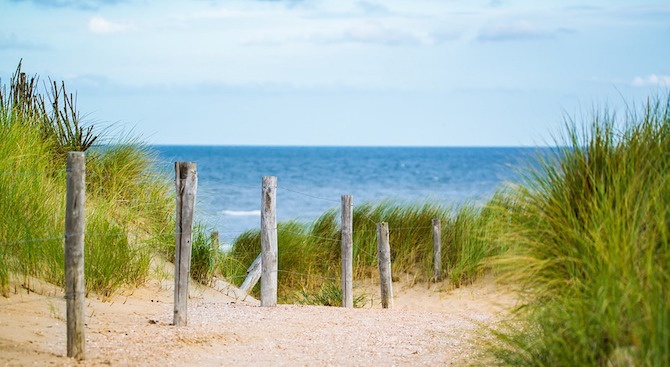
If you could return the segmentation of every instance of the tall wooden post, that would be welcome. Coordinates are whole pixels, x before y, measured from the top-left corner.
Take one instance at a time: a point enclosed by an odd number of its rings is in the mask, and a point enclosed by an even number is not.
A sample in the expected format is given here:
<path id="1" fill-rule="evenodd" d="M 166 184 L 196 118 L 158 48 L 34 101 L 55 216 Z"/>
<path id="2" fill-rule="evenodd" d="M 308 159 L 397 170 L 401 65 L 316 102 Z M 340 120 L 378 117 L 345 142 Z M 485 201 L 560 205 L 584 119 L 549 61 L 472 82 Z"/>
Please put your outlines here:
<path id="1" fill-rule="evenodd" d="M 348 308 L 353 308 L 353 233 L 353 214 L 352 195 L 341 195 L 341 241 L 342 271 L 341 275 L 342 279 L 342 297 L 343 307 Z"/>
<path id="2" fill-rule="evenodd" d="M 377 223 L 378 255 L 378 264 L 380 276 L 381 302 L 383 308 L 393 308 L 393 303 L 392 278 L 391 271 L 391 262 L 389 238 L 389 233 L 388 222 Z"/>
<path id="3" fill-rule="evenodd" d="M 441 281 L 442 277 L 441 272 L 442 255 L 441 254 L 441 223 L 440 219 L 436 218 L 432 220 L 433 244 L 433 280 L 437 282 Z"/>
<path id="4" fill-rule="evenodd" d="M 85 197 L 85 156 L 83 152 L 68 152 L 67 157 L 66 194 L 65 243 L 65 290 L 67 322 L 67 356 L 81 360 L 85 359 L 85 314 L 84 310 L 85 296 L 84 261 Z"/>
<path id="5" fill-rule="evenodd" d="M 197 188 L 197 168 L 195 162 L 175 162 L 176 209 L 176 235 L 175 258 L 175 279 L 174 302 L 174 313 L 173 324 L 176 326 L 187 326 L 187 312 L 188 290 L 190 272 L 192 241 L 192 235 L 193 221 Z"/>
<path id="6" fill-rule="evenodd" d="M 261 307 L 274 307 L 277 303 L 278 256 L 276 210 L 276 198 L 277 178 L 274 176 L 264 176 L 262 179 L 261 242 L 262 251 L 261 264 L 262 269 L 261 274 Z"/>

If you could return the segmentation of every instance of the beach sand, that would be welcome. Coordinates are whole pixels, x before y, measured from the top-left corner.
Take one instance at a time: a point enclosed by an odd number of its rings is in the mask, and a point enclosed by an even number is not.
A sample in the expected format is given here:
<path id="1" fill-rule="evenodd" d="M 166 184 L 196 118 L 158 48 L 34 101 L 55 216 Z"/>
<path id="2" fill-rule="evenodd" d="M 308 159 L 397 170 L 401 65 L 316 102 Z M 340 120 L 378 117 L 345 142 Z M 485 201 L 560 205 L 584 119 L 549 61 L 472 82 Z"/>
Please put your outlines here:
<path id="1" fill-rule="evenodd" d="M 350 309 L 320 306 L 282 305 L 272 308 L 262 308 L 256 299 L 241 300 L 231 296 L 235 293 L 220 284 L 215 288 L 191 284 L 187 327 L 172 327 L 173 297 L 172 279 L 153 280 L 136 289 L 122 291 L 104 301 L 92 294 L 86 299 L 86 360 L 79 362 L 66 357 L 65 302 L 62 289 L 35 281 L 28 287 L 13 283 L 10 298 L 0 297 L 0 366 L 255 366 L 263 364 L 274 366 L 360 366 L 364 365 L 409 366 L 432 365 L 461 366 L 471 364 L 475 356 L 479 325 L 498 321 L 516 301 L 510 293 L 488 278 L 466 287 L 448 290 L 446 283 L 412 285 L 407 281 L 394 282 L 394 309 L 380 309 L 378 286 L 371 281 L 360 282 L 355 291 L 366 293 L 371 301 L 365 308 Z"/>

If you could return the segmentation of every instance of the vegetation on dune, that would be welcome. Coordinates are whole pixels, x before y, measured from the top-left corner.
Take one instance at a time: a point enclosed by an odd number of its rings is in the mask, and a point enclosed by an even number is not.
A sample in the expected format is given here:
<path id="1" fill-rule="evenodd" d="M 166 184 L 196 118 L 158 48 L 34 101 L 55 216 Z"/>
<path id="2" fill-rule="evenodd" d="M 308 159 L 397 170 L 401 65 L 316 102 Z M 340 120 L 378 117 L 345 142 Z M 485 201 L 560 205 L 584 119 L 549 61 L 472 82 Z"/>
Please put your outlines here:
<path id="1" fill-rule="evenodd" d="M 377 276 L 377 240 L 376 223 L 389 222 L 393 274 L 410 274 L 415 282 L 431 280 L 433 273 L 433 244 L 431 220 L 438 217 L 442 222 L 442 258 L 443 270 L 456 285 L 470 282 L 481 272 L 484 259 L 497 247 L 490 245 L 493 239 L 489 235 L 494 232 L 487 229 L 491 217 L 495 212 L 486 206 L 482 208 L 468 205 L 452 209 L 431 203 L 411 204 L 383 201 L 376 204 L 366 203 L 353 207 L 353 243 L 354 279 L 363 279 Z M 292 221 L 278 224 L 279 300 L 285 302 L 303 301 L 307 299 L 319 299 L 334 286 L 339 287 L 341 267 L 341 236 L 338 210 L 331 210 L 326 212 L 312 224 L 305 224 Z M 260 252 L 260 232 L 256 230 L 247 232 L 236 239 L 231 250 L 222 260 L 218 270 L 226 277 L 240 284 L 244 279 L 247 268 Z"/>
<path id="2" fill-rule="evenodd" d="M 496 260 L 506 277 L 523 290 L 524 305 L 506 325 L 496 330 L 497 342 L 490 349 L 500 365 L 533 366 L 670 366 L 670 246 L 668 240 L 670 224 L 670 103 L 669 99 L 649 101 L 641 113 L 632 113 L 622 122 L 609 112 L 596 116 L 591 126 L 581 130 L 570 122 L 564 140 L 556 142 L 562 147 L 529 174 L 525 183 L 507 192 L 507 211 L 510 215 L 509 230 L 502 239 L 510 249 Z"/>
<path id="3" fill-rule="evenodd" d="M 146 147 L 135 141 L 123 141 L 103 146 L 93 146 L 100 139 L 92 126 L 84 127 L 75 106 L 75 97 L 65 91 L 65 86 L 50 82 L 45 94 L 38 89 L 38 78 L 25 76 L 20 64 L 9 85 L 0 88 L 0 210 L 5 214 L 0 225 L 0 290 L 7 296 L 10 277 L 17 274 L 25 286 L 29 287 L 29 279 L 34 276 L 62 286 L 64 280 L 64 261 L 63 238 L 65 211 L 65 156 L 67 151 L 86 151 L 87 181 L 85 270 L 87 290 L 107 295 L 122 285 L 133 285 L 141 282 L 147 277 L 151 252 L 160 248 L 167 238 L 173 243 L 174 213 L 170 182 L 153 172 L 153 156 Z"/>

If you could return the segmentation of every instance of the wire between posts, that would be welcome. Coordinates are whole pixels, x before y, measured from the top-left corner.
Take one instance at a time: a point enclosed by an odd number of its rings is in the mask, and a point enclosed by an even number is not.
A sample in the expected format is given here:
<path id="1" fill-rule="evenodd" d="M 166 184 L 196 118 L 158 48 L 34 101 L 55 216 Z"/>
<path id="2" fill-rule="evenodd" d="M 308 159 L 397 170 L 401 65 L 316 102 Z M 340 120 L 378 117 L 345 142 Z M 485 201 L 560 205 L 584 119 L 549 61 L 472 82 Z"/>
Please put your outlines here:
<path id="1" fill-rule="evenodd" d="M 229 183 L 225 183 L 221 186 L 228 186 L 240 188 L 251 189 L 257 190 L 259 188 L 256 184 L 256 186 L 246 185 L 233 184 Z"/>
<path id="2" fill-rule="evenodd" d="M 338 200 L 330 199 L 316 196 L 298 191 L 287 188 L 282 186 L 282 187 L 277 186 L 277 188 L 308 197 L 315 199 L 320 200 L 331 202 L 340 203 L 340 201 Z"/>
<path id="3" fill-rule="evenodd" d="M 371 222 L 372 223 L 376 225 L 377 223 L 377 222 L 373 220 L 369 217 L 363 213 L 357 213 L 360 215 L 364 218 Z M 355 217 L 355 213 L 351 213 L 354 215 Z M 354 206 L 353 204 L 352 202 L 352 206 Z"/>
<path id="4" fill-rule="evenodd" d="M 357 248 L 359 252 L 364 252 L 362 253 L 366 254 L 372 258 L 376 258 L 378 257 L 368 252 L 360 246 L 356 246 L 356 248 Z"/>
<path id="5" fill-rule="evenodd" d="M 422 226 L 418 227 L 391 227 L 390 226 L 389 231 L 394 230 L 404 230 L 423 229 L 432 229 L 432 227 L 430 226 Z"/>
<path id="6" fill-rule="evenodd" d="M 335 242 L 339 242 L 342 240 L 338 239 L 330 238 L 305 234 L 298 232 L 282 229 L 283 232 L 299 235 L 307 237 L 312 238 L 330 241 Z M 275 230 L 279 231 L 279 229 L 275 228 Z"/>

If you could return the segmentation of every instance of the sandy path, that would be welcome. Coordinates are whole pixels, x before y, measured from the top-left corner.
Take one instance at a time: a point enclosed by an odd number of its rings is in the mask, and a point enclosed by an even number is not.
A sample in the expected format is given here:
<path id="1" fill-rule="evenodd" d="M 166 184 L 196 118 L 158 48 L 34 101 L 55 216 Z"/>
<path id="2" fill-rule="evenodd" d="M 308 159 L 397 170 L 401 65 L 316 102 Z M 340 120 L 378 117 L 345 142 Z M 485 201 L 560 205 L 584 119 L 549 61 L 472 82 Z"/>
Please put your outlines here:
<path id="1" fill-rule="evenodd" d="M 48 286 L 38 289 L 42 296 L 20 288 L 8 298 L 0 297 L 0 366 L 185 366 L 216 366 L 225 365 L 248 366 L 264 364 L 276 366 L 446 365 L 461 366 L 471 362 L 475 332 L 478 323 L 489 323 L 498 319 L 505 308 L 513 303 L 512 297 L 496 288 L 491 281 L 486 282 L 447 292 L 438 290 L 442 285 L 403 287 L 403 283 L 393 284 L 396 293 L 394 310 L 382 310 L 376 306 L 359 309 L 307 306 L 281 305 L 275 308 L 260 308 L 255 300 L 239 301 L 211 288 L 192 287 L 187 327 L 177 328 L 170 326 L 172 319 L 172 291 L 169 282 L 155 282 L 129 293 L 115 296 L 111 301 L 103 302 L 94 298 L 87 299 L 87 360 L 77 363 L 65 357 L 65 303 L 60 290 Z"/>

